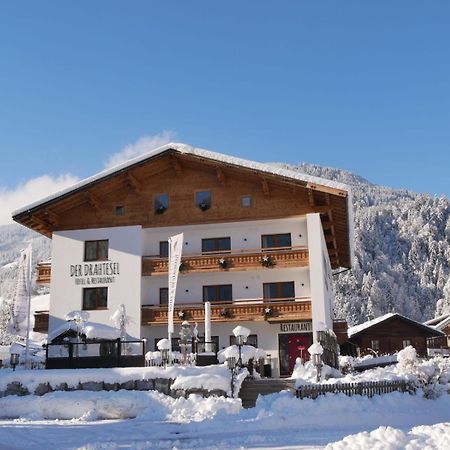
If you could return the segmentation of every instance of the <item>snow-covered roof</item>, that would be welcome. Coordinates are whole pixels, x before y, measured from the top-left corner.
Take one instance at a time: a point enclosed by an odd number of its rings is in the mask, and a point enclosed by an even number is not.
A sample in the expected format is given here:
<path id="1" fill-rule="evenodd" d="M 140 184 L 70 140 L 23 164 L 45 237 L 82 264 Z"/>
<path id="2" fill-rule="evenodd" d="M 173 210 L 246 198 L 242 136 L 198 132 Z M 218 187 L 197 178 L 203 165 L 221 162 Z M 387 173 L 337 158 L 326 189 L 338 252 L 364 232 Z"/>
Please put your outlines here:
<path id="1" fill-rule="evenodd" d="M 430 326 L 436 329 L 441 330 L 447 326 L 450 322 L 450 314 L 445 314 L 425 322 L 424 321 L 424 325 Z"/>
<path id="2" fill-rule="evenodd" d="M 350 194 L 350 187 L 342 183 L 313 176 L 287 169 L 223 154 L 204 149 L 198 148 L 182 143 L 169 143 L 154 150 L 127 161 L 111 168 L 100 172 L 75 184 L 70 187 L 21 208 L 12 213 L 13 216 L 23 213 L 71 192 L 77 190 L 97 181 L 161 154 L 169 150 L 175 150 L 180 153 L 191 155 L 212 160 L 223 163 L 247 168 L 271 174 L 302 181 L 314 186 L 318 185 L 344 191 Z M 350 212 L 353 208 L 348 208 Z"/>
<path id="3" fill-rule="evenodd" d="M 374 319 L 355 326 L 349 328 L 347 332 L 349 338 L 350 338 L 371 327 L 389 319 L 395 316 L 399 318 L 403 319 L 411 323 L 416 324 L 421 327 L 429 330 L 435 334 L 440 332 L 434 328 L 415 321 L 400 314 L 396 313 L 388 313 L 384 315 Z"/>
<path id="4" fill-rule="evenodd" d="M 83 326 L 83 333 L 87 339 L 97 339 L 114 340 L 120 337 L 120 330 L 117 329 L 110 326 L 92 322 L 85 322 Z M 58 327 L 48 334 L 48 342 L 52 342 L 54 339 L 70 330 L 77 332 L 77 324 L 73 321 L 67 321 Z"/>

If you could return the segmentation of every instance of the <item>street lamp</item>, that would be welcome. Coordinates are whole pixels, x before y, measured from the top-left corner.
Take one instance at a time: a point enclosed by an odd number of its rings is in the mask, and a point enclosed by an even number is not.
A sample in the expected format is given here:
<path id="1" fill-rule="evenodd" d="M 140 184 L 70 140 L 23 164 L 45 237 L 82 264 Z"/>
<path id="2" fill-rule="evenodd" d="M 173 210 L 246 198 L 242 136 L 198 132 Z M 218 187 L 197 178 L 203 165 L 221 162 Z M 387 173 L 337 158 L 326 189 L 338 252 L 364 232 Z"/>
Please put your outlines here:
<path id="1" fill-rule="evenodd" d="M 242 326 L 237 326 L 233 329 L 233 333 L 236 339 L 236 344 L 238 347 L 239 353 L 239 357 L 237 363 L 238 368 L 243 366 L 242 361 L 242 347 L 247 341 L 247 339 L 250 333 L 250 330 Z"/>
<path id="2" fill-rule="evenodd" d="M 20 357 L 20 355 L 23 349 L 19 344 L 15 343 L 11 345 L 10 350 L 10 363 L 13 368 L 14 372 L 16 367 L 19 363 Z"/>
<path id="3" fill-rule="evenodd" d="M 319 382 L 321 377 L 321 371 L 323 363 L 322 362 L 322 355 L 324 350 L 323 349 L 322 345 L 318 343 L 313 343 L 308 349 L 309 354 L 311 355 L 313 364 L 316 368 L 317 375 L 316 377 L 316 381 Z"/>
<path id="4" fill-rule="evenodd" d="M 162 362 L 164 366 L 165 367 L 166 367 L 169 361 L 169 356 L 170 344 L 169 339 L 165 338 L 158 341 L 157 346 L 158 350 L 161 352 Z"/>
<path id="5" fill-rule="evenodd" d="M 189 322 L 187 321 L 183 321 L 181 325 L 181 328 L 179 333 L 180 339 L 180 345 L 182 352 L 182 360 L 183 364 L 187 365 L 187 355 L 189 346 L 192 339 L 192 334 Z"/>

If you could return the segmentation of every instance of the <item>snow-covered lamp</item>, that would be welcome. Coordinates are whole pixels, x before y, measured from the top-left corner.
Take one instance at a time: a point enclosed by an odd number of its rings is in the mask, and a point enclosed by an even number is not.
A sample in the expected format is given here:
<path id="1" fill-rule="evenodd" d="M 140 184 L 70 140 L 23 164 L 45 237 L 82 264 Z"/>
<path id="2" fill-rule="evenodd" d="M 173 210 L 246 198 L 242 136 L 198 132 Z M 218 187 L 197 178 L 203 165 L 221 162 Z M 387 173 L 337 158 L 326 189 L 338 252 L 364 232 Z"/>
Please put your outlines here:
<path id="1" fill-rule="evenodd" d="M 165 338 L 158 341 L 157 346 L 158 350 L 162 353 L 161 354 L 162 361 L 164 365 L 165 367 L 169 361 L 169 359 L 170 341 L 166 338 Z"/>
<path id="2" fill-rule="evenodd" d="M 238 325 L 233 329 L 233 333 L 236 339 L 236 345 L 238 346 L 239 352 L 239 358 L 237 362 L 237 366 L 242 367 L 242 347 L 247 341 L 248 336 L 250 335 L 250 331 L 248 328 Z"/>
<path id="3" fill-rule="evenodd" d="M 19 344 L 15 343 L 11 345 L 10 350 L 10 363 L 13 368 L 13 371 L 15 371 L 15 367 L 19 364 L 20 356 L 21 353 L 23 349 Z"/>
<path id="4" fill-rule="evenodd" d="M 317 373 L 316 381 L 319 382 L 320 380 L 322 364 L 322 355 L 324 350 L 323 349 L 322 345 L 319 343 L 313 343 L 308 349 L 308 351 L 312 358 L 312 361 L 315 367 L 316 367 Z"/>

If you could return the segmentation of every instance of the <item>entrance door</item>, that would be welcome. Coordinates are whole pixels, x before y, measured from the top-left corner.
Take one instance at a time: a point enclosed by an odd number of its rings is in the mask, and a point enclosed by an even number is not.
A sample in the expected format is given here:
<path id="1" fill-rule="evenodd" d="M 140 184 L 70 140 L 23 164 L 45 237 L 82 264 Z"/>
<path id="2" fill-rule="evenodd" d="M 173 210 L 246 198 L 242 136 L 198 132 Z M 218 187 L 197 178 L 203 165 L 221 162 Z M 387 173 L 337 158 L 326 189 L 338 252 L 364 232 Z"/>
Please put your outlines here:
<path id="1" fill-rule="evenodd" d="M 305 361 L 309 360 L 309 354 L 307 350 L 310 345 L 311 339 L 311 334 L 307 333 L 300 334 L 280 334 L 279 337 L 280 376 L 287 376 L 291 375 L 297 358 L 301 358 Z"/>

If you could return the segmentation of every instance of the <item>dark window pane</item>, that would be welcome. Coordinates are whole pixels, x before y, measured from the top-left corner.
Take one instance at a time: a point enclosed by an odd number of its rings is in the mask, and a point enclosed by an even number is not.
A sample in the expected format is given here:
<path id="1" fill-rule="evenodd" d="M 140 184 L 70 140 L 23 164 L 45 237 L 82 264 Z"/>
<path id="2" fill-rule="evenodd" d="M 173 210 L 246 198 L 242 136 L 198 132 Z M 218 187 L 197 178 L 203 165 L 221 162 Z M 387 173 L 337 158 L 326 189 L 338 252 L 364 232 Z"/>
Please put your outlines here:
<path id="1" fill-rule="evenodd" d="M 107 240 L 99 240 L 95 241 L 85 241 L 85 253 L 84 257 L 85 261 L 93 261 L 104 260 L 108 259 L 108 255 L 109 241 Z"/>
<path id="2" fill-rule="evenodd" d="M 169 249 L 168 241 L 161 241 L 160 244 L 160 250 L 159 255 L 161 258 L 165 258 L 168 257 Z"/>
<path id="3" fill-rule="evenodd" d="M 168 304 L 168 288 L 160 288 L 160 295 L 159 300 L 160 306 L 167 306 Z"/>
<path id="4" fill-rule="evenodd" d="M 101 287 L 97 288 L 83 288 L 83 310 L 88 310 L 103 309 L 107 308 L 107 303 L 108 287 Z"/>
<path id="5" fill-rule="evenodd" d="M 289 233 L 284 233 L 286 234 L 263 235 L 262 236 L 262 248 L 270 248 L 287 247 L 291 247 L 291 234 Z"/>
<path id="6" fill-rule="evenodd" d="M 124 206 L 116 206 L 115 211 L 116 216 L 124 216 L 125 212 L 125 210 Z"/>
<path id="7" fill-rule="evenodd" d="M 206 210 L 210 208 L 212 203 L 211 196 L 211 192 L 209 191 L 202 191 L 196 193 L 196 206 L 200 208 L 202 210 Z"/>
<path id="8" fill-rule="evenodd" d="M 252 204 L 252 197 L 250 196 L 242 196 L 241 199 L 241 206 L 246 207 L 250 207 Z"/>
<path id="9" fill-rule="evenodd" d="M 280 282 L 278 283 L 263 283 L 263 295 L 264 299 L 295 299 L 295 293 L 294 282 Z"/>
<path id="10" fill-rule="evenodd" d="M 229 252 L 231 249 L 231 241 L 230 237 L 222 237 L 220 238 L 210 238 L 202 239 L 202 253 L 215 252 Z"/>
<path id="11" fill-rule="evenodd" d="M 168 209 L 169 205 L 169 195 L 167 194 L 163 194 L 155 196 L 154 203 L 154 209 L 156 213 L 161 213 Z"/>
<path id="12" fill-rule="evenodd" d="M 232 301 L 232 285 L 215 285 L 211 286 L 203 286 L 203 301 L 206 302 Z"/>

